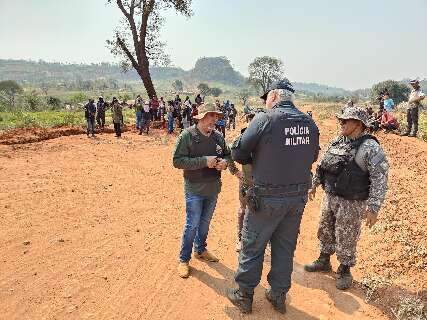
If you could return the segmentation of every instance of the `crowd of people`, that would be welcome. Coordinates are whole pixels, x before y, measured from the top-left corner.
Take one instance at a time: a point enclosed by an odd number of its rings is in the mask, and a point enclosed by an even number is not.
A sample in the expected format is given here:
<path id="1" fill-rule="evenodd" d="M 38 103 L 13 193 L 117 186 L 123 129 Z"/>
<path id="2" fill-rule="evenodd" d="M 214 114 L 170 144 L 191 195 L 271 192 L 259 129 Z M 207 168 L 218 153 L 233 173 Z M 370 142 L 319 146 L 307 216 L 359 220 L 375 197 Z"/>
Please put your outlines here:
<path id="1" fill-rule="evenodd" d="M 126 100 L 121 103 L 114 96 L 111 102 L 106 102 L 101 95 L 96 104 L 94 99 L 89 99 L 88 103 L 84 105 L 85 112 L 85 116 L 87 123 L 87 135 L 94 137 L 96 124 L 101 132 L 105 127 L 105 115 L 107 109 L 111 109 L 114 128 L 117 138 L 121 137 L 122 129 L 124 124 L 123 113 L 123 107 L 127 106 L 135 110 L 135 127 L 139 132 L 140 136 L 143 133 L 149 134 L 150 124 L 154 121 L 160 122 L 160 127 L 164 129 L 170 134 L 176 131 L 181 131 L 191 126 L 197 121 L 198 109 L 204 102 L 204 97 L 197 93 L 193 104 L 188 95 L 183 102 L 179 94 L 172 100 L 166 102 L 162 96 L 159 100 L 156 96 L 148 100 L 144 101 L 141 95 L 137 95 L 134 103 L 129 105 Z M 236 129 L 237 108 L 228 99 L 221 104 L 217 99 L 214 106 L 225 116 L 216 122 L 216 129 L 222 133 L 225 138 L 226 129 Z"/>
<path id="2" fill-rule="evenodd" d="M 418 132 L 419 110 L 421 106 L 421 101 L 424 99 L 425 95 L 421 89 L 419 84 L 419 80 L 415 79 L 410 81 L 411 91 L 409 98 L 406 104 L 406 118 L 407 122 L 405 131 L 399 133 L 400 125 L 395 113 L 396 111 L 396 107 L 393 99 L 387 88 L 381 91 L 377 99 L 379 106 L 378 112 L 374 112 L 372 107 L 368 107 L 366 110 L 369 117 L 369 130 L 372 132 L 376 132 L 382 130 L 386 133 L 393 132 L 398 133 L 402 136 L 416 137 Z M 349 100 L 344 108 L 354 105 L 353 101 Z"/>

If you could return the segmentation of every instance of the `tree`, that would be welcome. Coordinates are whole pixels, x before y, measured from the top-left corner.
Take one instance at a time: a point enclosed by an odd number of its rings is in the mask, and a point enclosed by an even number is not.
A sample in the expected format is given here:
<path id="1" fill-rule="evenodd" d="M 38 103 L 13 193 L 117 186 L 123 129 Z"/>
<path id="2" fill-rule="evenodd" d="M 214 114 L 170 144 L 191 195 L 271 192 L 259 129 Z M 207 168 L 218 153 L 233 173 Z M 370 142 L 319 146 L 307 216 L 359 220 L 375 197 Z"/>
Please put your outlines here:
<path id="1" fill-rule="evenodd" d="M 192 0 L 108 0 L 108 3 L 115 2 L 124 17 L 120 27 L 115 32 L 115 36 L 113 40 L 107 40 L 107 43 L 112 53 L 123 58 L 122 67 L 125 71 L 132 67 L 136 70 L 142 81 L 149 97 L 155 96 L 156 92 L 153 85 L 149 69 L 150 62 L 167 65 L 169 62 L 169 57 L 165 54 L 164 49 L 165 43 L 160 41 L 159 33 L 164 20 L 161 15 L 162 11 L 172 8 L 183 15 L 189 18 L 192 14 L 191 7 Z"/>
<path id="2" fill-rule="evenodd" d="M 395 104 L 408 100 L 408 98 L 410 91 L 409 87 L 403 83 L 396 81 L 392 80 L 388 80 L 376 84 L 372 86 L 371 93 L 371 98 L 372 102 L 376 102 L 381 93 L 386 89 L 389 91 L 390 97 L 394 100 Z"/>
<path id="3" fill-rule="evenodd" d="M 253 62 L 249 66 L 249 82 L 257 88 L 262 89 L 262 92 L 265 92 L 271 83 L 283 77 L 284 73 L 283 67 L 283 63 L 280 59 L 272 57 L 264 56 L 255 58 Z"/>
<path id="4" fill-rule="evenodd" d="M 23 92 L 23 90 L 20 85 L 16 82 L 11 80 L 8 80 L 4 81 L 0 81 L 0 93 L 3 93 L 5 96 L 9 105 L 9 106 L 14 107 L 15 105 L 15 99 L 17 94 Z"/>
<path id="5" fill-rule="evenodd" d="M 246 105 L 247 101 L 250 96 L 250 91 L 246 88 L 243 89 L 238 92 L 238 97 L 241 101 L 242 99 L 243 105 Z"/>
<path id="6" fill-rule="evenodd" d="M 205 83 L 200 83 L 197 87 L 200 93 L 200 94 L 205 96 L 210 94 L 210 90 L 211 90 L 209 86 Z"/>
<path id="7" fill-rule="evenodd" d="M 221 95 L 222 94 L 222 90 L 219 88 L 214 87 L 216 88 L 212 88 L 209 90 L 209 94 L 215 97 L 217 97 Z"/>
<path id="8" fill-rule="evenodd" d="M 172 83 L 172 87 L 173 87 L 175 91 L 180 92 L 184 91 L 183 90 L 183 84 L 181 80 L 176 80 Z"/>

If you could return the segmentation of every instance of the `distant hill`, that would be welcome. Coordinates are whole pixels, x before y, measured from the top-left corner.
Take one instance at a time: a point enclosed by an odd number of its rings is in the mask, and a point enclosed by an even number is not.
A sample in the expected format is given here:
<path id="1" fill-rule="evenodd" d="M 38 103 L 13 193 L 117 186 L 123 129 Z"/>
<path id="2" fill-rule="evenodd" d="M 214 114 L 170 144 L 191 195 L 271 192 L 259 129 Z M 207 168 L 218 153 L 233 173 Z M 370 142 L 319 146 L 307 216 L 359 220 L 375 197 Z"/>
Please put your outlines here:
<path id="1" fill-rule="evenodd" d="M 136 81 L 140 81 L 138 74 L 133 70 L 123 73 L 121 69 L 118 65 L 109 63 L 89 64 L 54 63 L 42 61 L 10 60 L 4 60 L 0 59 L 0 80 L 14 80 L 22 84 L 27 85 L 41 86 L 44 83 L 53 84 L 77 82 L 102 79 L 112 82 L 123 81 L 121 82 Z M 172 81 L 179 79 L 188 84 L 195 85 L 202 82 L 220 84 L 230 87 L 238 87 L 243 86 L 246 82 L 246 78 L 233 68 L 229 60 L 225 57 L 204 57 L 197 60 L 193 69 L 187 71 L 177 67 L 155 67 L 149 68 L 154 81 Z M 338 96 L 350 96 L 351 92 L 341 88 L 332 87 L 315 83 L 302 83 L 296 82 L 294 85 L 295 89 L 300 93 L 311 95 Z"/>

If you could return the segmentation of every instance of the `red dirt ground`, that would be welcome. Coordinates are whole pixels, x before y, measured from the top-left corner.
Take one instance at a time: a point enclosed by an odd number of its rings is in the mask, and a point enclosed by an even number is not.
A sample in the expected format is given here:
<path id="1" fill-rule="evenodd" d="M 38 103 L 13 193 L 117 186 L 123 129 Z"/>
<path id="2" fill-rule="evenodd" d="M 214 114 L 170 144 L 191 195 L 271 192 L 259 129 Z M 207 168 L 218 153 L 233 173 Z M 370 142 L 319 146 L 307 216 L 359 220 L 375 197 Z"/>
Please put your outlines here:
<path id="1" fill-rule="evenodd" d="M 275 312 L 263 296 L 263 290 L 267 285 L 265 275 L 256 291 L 253 315 L 243 316 L 224 298 L 225 288 L 233 285 L 233 273 L 236 268 L 235 235 L 236 211 L 238 206 L 237 179 L 228 173 L 223 174 L 223 188 L 211 226 L 208 247 L 222 259 L 216 264 L 191 260 L 192 274 L 189 279 L 181 279 L 176 275 L 177 258 L 184 219 L 182 173 L 172 167 L 172 155 L 175 139 L 157 130 L 147 136 L 127 131 L 120 141 L 111 134 L 103 134 L 89 140 L 85 135 L 72 135 L 30 144 L 3 144 L 19 141 L 19 137 L 2 137 L 0 148 L 0 319 L 384 319 L 390 316 L 390 307 L 396 306 L 401 295 L 418 294 L 426 302 L 427 259 L 426 246 L 426 196 L 427 144 L 410 138 L 378 134 L 389 158 L 391 166 L 388 196 L 376 227 L 372 231 L 364 227 L 359 245 L 359 262 L 354 271 L 356 286 L 347 292 L 339 292 L 334 285 L 334 274 L 306 274 L 301 266 L 316 257 L 318 245 L 316 235 L 321 195 L 307 205 L 303 220 L 296 254 L 292 288 L 288 300 L 288 312 L 284 317 Z M 389 285 L 373 294 L 369 305 L 359 282 L 368 277 L 389 279 Z M 320 122 L 322 146 L 333 136 L 337 126 L 333 120 Z M 265 270 L 269 268 L 269 255 L 266 255 Z"/>

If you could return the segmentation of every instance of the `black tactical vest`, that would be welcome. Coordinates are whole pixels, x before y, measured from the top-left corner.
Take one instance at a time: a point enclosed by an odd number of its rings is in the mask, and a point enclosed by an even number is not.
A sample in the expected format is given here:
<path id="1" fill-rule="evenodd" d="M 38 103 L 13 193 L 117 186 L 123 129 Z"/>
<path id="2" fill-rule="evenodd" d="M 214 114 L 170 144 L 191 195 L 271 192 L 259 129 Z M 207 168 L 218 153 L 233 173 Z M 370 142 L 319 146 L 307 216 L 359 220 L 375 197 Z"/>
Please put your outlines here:
<path id="1" fill-rule="evenodd" d="M 366 200 L 369 196 L 370 184 L 369 173 L 362 170 L 357 164 L 355 160 L 355 156 L 359 148 L 365 140 L 372 139 L 378 142 L 378 141 L 373 135 L 365 135 L 355 140 L 350 142 L 342 148 L 339 148 L 339 152 L 335 151 L 334 147 L 344 142 L 341 139 L 331 144 L 322 161 L 319 166 L 319 172 L 321 183 L 325 191 L 331 194 L 336 195 L 348 200 Z"/>
<path id="2" fill-rule="evenodd" d="M 191 135 L 192 139 L 190 147 L 190 157 L 215 156 L 222 158 L 224 153 L 225 141 L 222 135 L 218 131 L 214 130 L 209 137 L 202 135 L 196 127 L 197 126 L 193 126 L 187 129 Z M 184 178 L 194 183 L 215 181 L 221 177 L 221 172 L 215 169 L 205 167 L 205 168 L 194 170 L 184 170 Z"/>
<path id="3" fill-rule="evenodd" d="M 308 185 L 311 180 L 311 167 L 319 151 L 319 131 L 314 121 L 306 114 L 300 111 L 292 104 L 288 102 L 283 102 L 272 109 L 265 112 L 268 119 L 268 125 L 263 131 L 255 150 L 253 152 L 253 176 L 255 185 L 277 188 L 293 185 L 304 184 Z"/>

